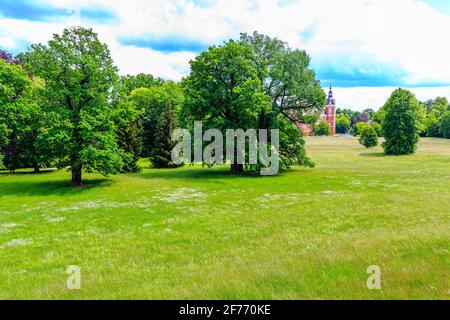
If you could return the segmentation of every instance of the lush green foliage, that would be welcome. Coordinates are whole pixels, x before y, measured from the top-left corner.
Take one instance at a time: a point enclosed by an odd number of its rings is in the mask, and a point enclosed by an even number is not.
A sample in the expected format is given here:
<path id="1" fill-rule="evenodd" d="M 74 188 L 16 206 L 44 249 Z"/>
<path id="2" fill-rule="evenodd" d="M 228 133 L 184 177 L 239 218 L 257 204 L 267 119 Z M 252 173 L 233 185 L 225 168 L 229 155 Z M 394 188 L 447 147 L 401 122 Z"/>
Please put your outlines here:
<path id="1" fill-rule="evenodd" d="M 204 128 L 239 128 L 243 129 L 254 128 L 269 129 L 280 128 L 280 155 L 282 168 L 292 165 L 312 165 L 303 148 L 302 138 L 294 124 L 294 120 L 323 109 L 325 94 L 309 65 L 311 58 L 303 51 L 290 49 L 287 44 L 277 39 L 256 33 L 252 35 L 242 34 L 240 43 L 231 41 L 219 47 L 213 47 L 196 58 L 191 64 L 191 75 L 185 79 L 183 86 L 187 97 L 183 110 L 182 121 L 204 120 Z M 244 167 L 231 169 L 241 171 Z"/>
<path id="2" fill-rule="evenodd" d="M 183 117 L 192 127 L 194 120 L 203 120 L 203 130 L 211 128 L 221 130 L 224 135 L 226 129 L 252 129 L 257 128 L 260 113 L 270 114 L 272 110 L 268 96 L 263 93 L 261 83 L 258 77 L 258 69 L 250 46 L 230 40 L 222 46 L 217 47 L 213 46 L 198 56 L 191 63 L 191 73 L 184 81 L 183 85 L 185 92 L 185 102 L 183 108 Z M 243 166 L 233 164 L 231 169 L 237 172 L 243 170 Z"/>
<path id="3" fill-rule="evenodd" d="M 47 106 L 45 111 L 46 127 L 44 134 L 40 136 L 40 143 L 47 147 L 48 153 L 54 157 L 59 167 L 71 166 L 72 172 L 72 185 L 80 185 L 82 168 L 89 172 L 97 171 L 105 175 L 114 174 L 120 171 L 122 166 L 122 161 L 116 139 L 114 124 L 114 110 L 108 101 L 117 76 L 108 48 L 97 39 L 97 35 L 92 30 L 79 27 L 65 29 L 62 35 L 57 35 L 45 45 L 33 45 L 32 50 L 26 56 L 26 60 L 33 72 L 45 79 L 45 90 Z"/>
<path id="4" fill-rule="evenodd" d="M 428 137 L 441 137 L 441 135 L 439 131 L 440 126 L 440 122 L 439 121 L 433 113 L 430 113 L 427 118 L 425 133 L 424 135 Z"/>
<path id="5" fill-rule="evenodd" d="M 134 104 L 127 97 L 123 97 L 116 105 L 115 114 L 115 131 L 118 145 L 121 151 L 121 155 L 123 162 L 122 172 L 137 172 L 141 169 L 137 163 L 141 157 L 143 141 L 142 134 L 142 119 L 141 112 L 137 110 Z"/>
<path id="6" fill-rule="evenodd" d="M 307 157 L 303 145 L 303 141 L 296 142 L 302 139 L 296 129 L 295 120 L 300 120 L 305 123 L 314 124 L 323 110 L 326 97 L 314 72 L 310 66 L 310 58 L 305 51 L 290 48 L 286 43 L 276 38 L 272 38 L 256 32 L 251 35 L 245 33 L 241 35 L 241 42 L 251 46 L 256 64 L 258 76 L 263 92 L 269 97 L 272 108 L 270 113 L 265 112 L 259 115 L 259 128 L 269 129 L 274 128 L 283 128 L 280 132 L 280 149 L 281 167 L 286 168 L 292 165 L 313 165 L 312 161 Z"/>
<path id="7" fill-rule="evenodd" d="M 375 131 L 378 137 L 381 137 L 382 135 L 382 125 L 379 123 L 375 121 L 371 121 L 370 125 Z"/>
<path id="8" fill-rule="evenodd" d="M 356 136 L 360 136 L 363 131 L 368 127 L 368 124 L 364 122 L 357 122 L 352 129 L 352 135 Z"/>
<path id="9" fill-rule="evenodd" d="M 42 80 L 37 77 L 29 78 L 28 73 L 24 70 L 20 64 L 0 59 L 0 151 L 8 168 L 13 171 L 17 168 L 32 167 L 39 172 L 39 167 L 46 162 L 37 149 L 36 139 L 41 129 L 42 118 L 41 111 L 42 101 L 41 92 L 44 85 Z"/>
<path id="10" fill-rule="evenodd" d="M 337 117 L 344 116 L 346 116 L 351 122 L 351 127 L 353 128 L 357 122 L 367 122 L 372 119 L 377 117 L 377 112 L 376 112 L 372 109 L 366 109 L 361 112 L 359 111 L 354 111 L 350 109 L 344 109 L 338 108 L 337 107 L 336 112 Z"/>
<path id="11" fill-rule="evenodd" d="M 385 140 L 383 146 L 386 154 L 398 155 L 407 154 L 411 154 L 415 152 L 418 139 L 418 116 L 419 104 L 416 98 L 410 91 L 403 89 L 396 89 L 391 95 L 384 106 L 386 113 L 383 125 L 383 133 Z"/>
<path id="12" fill-rule="evenodd" d="M 125 90 L 127 94 L 131 93 L 133 90 L 141 88 L 150 88 L 154 86 L 161 85 L 166 81 L 160 78 L 156 78 L 150 74 L 140 73 L 136 75 L 130 75 L 124 76 L 120 78 L 121 85 Z"/>
<path id="13" fill-rule="evenodd" d="M 443 115 L 439 129 L 439 133 L 445 138 L 450 139 L 450 111 L 449 111 Z"/>
<path id="14" fill-rule="evenodd" d="M 350 129 L 351 125 L 351 121 L 347 116 L 343 114 L 340 114 L 336 116 L 336 133 L 340 133 L 343 134 L 347 133 Z"/>
<path id="15" fill-rule="evenodd" d="M 153 147 L 158 125 L 162 115 L 167 105 L 173 106 L 175 116 L 177 119 L 184 97 L 180 85 L 171 81 L 167 81 L 150 87 L 142 87 L 131 91 L 130 98 L 137 110 L 141 112 L 142 116 L 142 128 L 143 150 L 142 155 L 147 157 L 151 154 Z"/>
<path id="16" fill-rule="evenodd" d="M 371 148 L 377 146 L 378 144 L 378 136 L 376 131 L 373 127 L 369 126 L 368 126 L 363 129 L 362 128 L 361 134 L 359 139 L 359 143 L 367 148 Z"/>
<path id="17" fill-rule="evenodd" d="M 442 137 L 442 133 L 440 131 L 441 122 L 443 121 L 444 116 L 446 112 L 450 112 L 450 105 L 448 101 L 445 97 L 438 97 L 433 100 L 429 100 L 426 102 L 420 104 L 426 109 L 426 113 L 427 113 L 425 122 L 424 129 L 420 131 L 421 136 L 436 137 Z"/>
<path id="18" fill-rule="evenodd" d="M 177 128 L 177 124 L 174 106 L 170 103 L 166 105 L 164 110 L 160 116 L 160 119 L 157 126 L 152 149 L 149 156 L 152 166 L 156 168 L 171 168 L 178 167 L 172 161 L 171 156 L 171 152 L 174 147 L 176 143 L 171 140 L 171 135 L 173 130 Z"/>
<path id="19" fill-rule="evenodd" d="M 326 136 L 330 135 L 330 129 L 329 125 L 326 120 L 321 120 L 318 124 L 313 126 L 313 131 L 314 135 L 319 136 Z"/>

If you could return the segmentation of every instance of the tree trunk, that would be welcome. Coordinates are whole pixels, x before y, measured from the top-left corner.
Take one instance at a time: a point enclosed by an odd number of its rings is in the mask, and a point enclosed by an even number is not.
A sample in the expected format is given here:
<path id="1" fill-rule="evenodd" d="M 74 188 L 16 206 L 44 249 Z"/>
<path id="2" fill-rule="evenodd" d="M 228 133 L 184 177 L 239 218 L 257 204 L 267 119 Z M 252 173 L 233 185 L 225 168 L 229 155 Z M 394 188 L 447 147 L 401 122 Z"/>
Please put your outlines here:
<path id="1" fill-rule="evenodd" d="M 243 173 L 244 172 L 244 168 L 243 164 L 238 164 L 234 163 L 236 164 L 231 164 L 230 167 L 232 174 L 236 175 L 239 174 Z"/>
<path id="2" fill-rule="evenodd" d="M 72 165 L 71 169 L 72 173 L 72 178 L 71 185 L 75 187 L 78 186 L 82 186 L 82 165 L 76 164 L 78 165 Z"/>
<path id="3" fill-rule="evenodd" d="M 243 164 L 238 164 L 238 151 L 236 147 L 235 146 L 234 153 L 234 164 L 233 162 L 230 166 L 231 171 L 233 175 L 237 175 L 242 173 L 244 172 L 244 168 Z"/>
<path id="4" fill-rule="evenodd" d="M 39 173 L 40 171 L 40 166 L 34 161 L 33 165 L 34 171 L 35 173 Z"/>

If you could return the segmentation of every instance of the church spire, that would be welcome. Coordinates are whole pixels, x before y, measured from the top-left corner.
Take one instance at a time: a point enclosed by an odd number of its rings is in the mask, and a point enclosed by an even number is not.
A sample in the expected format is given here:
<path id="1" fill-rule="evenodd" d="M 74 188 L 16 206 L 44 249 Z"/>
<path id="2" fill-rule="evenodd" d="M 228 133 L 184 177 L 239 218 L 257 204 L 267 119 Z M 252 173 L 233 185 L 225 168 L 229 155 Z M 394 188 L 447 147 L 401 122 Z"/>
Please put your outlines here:
<path id="1" fill-rule="evenodd" d="M 334 104 L 334 100 L 333 96 L 332 87 L 330 83 L 330 88 L 328 94 L 327 103 L 328 105 L 333 104 Z"/>

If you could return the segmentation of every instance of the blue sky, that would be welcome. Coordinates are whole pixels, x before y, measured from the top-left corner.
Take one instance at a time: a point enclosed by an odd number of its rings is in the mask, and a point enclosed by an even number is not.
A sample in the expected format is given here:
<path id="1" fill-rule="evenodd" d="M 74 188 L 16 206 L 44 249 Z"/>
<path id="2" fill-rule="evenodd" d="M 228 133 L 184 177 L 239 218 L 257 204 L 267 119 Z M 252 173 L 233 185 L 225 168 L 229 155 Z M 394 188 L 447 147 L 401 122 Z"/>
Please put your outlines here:
<path id="1" fill-rule="evenodd" d="M 26 49 L 30 43 L 45 42 L 65 27 L 73 25 L 91 26 L 109 46 L 113 57 L 122 74 L 142 72 L 147 72 L 167 78 L 178 80 L 189 72 L 189 60 L 212 44 L 219 44 L 226 39 L 237 38 L 240 32 L 252 32 L 256 30 L 287 41 L 291 47 L 305 50 L 310 54 L 312 66 L 325 87 L 332 83 L 338 100 L 347 107 L 360 108 L 368 106 L 379 107 L 392 89 L 398 86 L 412 88 L 420 99 L 432 98 L 436 95 L 450 96 L 450 46 L 446 34 L 450 27 L 450 1 L 442 0 L 249 0 L 130 0 L 126 1 L 96 0 L 0 0 L 0 48 L 16 53 Z"/>

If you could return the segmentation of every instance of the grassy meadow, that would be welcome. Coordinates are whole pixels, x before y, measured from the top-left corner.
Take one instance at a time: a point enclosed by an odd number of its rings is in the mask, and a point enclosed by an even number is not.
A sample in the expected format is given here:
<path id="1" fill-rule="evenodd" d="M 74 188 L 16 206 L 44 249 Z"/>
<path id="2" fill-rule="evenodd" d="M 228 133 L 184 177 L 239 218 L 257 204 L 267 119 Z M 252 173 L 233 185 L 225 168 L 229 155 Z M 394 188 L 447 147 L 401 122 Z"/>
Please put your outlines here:
<path id="1" fill-rule="evenodd" d="M 84 175 L 87 186 L 80 188 L 69 188 L 70 173 L 64 170 L 30 174 L 1 172 L 0 177 L 0 299 L 243 299 L 449 299 L 450 292 L 450 140 L 429 138 L 421 140 L 416 154 L 411 156 L 384 156 L 381 148 L 365 149 L 353 137 L 312 137 L 307 139 L 307 151 L 316 163 L 316 168 L 295 168 L 273 177 L 231 177 L 227 167 L 204 168 L 193 166 L 170 170 L 148 169 L 148 161 L 142 160 L 143 171 L 137 174 L 119 175 L 107 179 L 95 174 Z M 370 290 L 366 288 L 367 268 L 370 264 L 381 267 L 382 290 Z M 68 265 L 81 266 L 82 281 L 80 290 L 67 290 L 66 285 Z"/>

